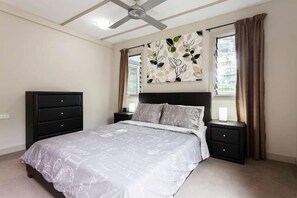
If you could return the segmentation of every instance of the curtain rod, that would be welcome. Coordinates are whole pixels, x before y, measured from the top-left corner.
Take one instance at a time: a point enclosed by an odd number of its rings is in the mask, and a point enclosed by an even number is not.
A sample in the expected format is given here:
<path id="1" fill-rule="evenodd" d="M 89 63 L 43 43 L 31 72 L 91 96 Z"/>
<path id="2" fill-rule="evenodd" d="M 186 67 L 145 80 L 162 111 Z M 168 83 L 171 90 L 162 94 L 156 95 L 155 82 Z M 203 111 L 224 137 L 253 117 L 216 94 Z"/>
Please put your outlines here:
<path id="1" fill-rule="evenodd" d="M 235 24 L 233 23 L 235 22 L 231 23 L 230 23 L 218 26 L 206 29 L 206 31 L 209 31 L 210 33 L 211 30 L 226 26 L 231 25 Z M 146 45 L 144 44 L 136 46 L 128 48 L 127 49 L 129 50 L 140 47 L 144 47 Z"/>
<path id="2" fill-rule="evenodd" d="M 235 22 L 226 24 L 218 26 L 217 26 L 210 28 L 209 28 L 205 30 L 210 32 L 211 30 L 223 27 L 231 25 L 235 24 L 233 23 Z"/>
<path id="3" fill-rule="evenodd" d="M 146 45 L 143 44 L 141 45 L 135 46 L 130 48 L 126 48 L 129 50 L 140 47 L 144 47 Z"/>

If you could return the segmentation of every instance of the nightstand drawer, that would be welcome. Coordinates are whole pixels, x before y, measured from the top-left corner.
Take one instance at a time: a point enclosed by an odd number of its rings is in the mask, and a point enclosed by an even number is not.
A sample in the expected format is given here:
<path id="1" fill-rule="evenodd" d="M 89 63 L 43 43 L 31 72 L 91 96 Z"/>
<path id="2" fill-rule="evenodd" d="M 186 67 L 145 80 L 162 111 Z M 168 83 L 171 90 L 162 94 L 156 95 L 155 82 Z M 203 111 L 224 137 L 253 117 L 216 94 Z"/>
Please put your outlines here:
<path id="1" fill-rule="evenodd" d="M 224 157 L 236 159 L 239 159 L 239 155 L 240 153 L 239 149 L 239 145 L 235 145 L 229 144 L 224 143 L 212 142 L 212 154 Z"/>
<path id="2" fill-rule="evenodd" d="M 239 144 L 240 136 L 240 135 L 239 131 L 235 129 L 231 129 L 223 128 L 212 127 L 211 130 L 211 138 L 215 141 L 217 141 L 226 143 Z"/>
<path id="3" fill-rule="evenodd" d="M 133 116 L 133 113 L 125 112 L 117 112 L 119 113 L 114 113 L 114 123 L 121 121 L 127 120 L 131 120 Z"/>

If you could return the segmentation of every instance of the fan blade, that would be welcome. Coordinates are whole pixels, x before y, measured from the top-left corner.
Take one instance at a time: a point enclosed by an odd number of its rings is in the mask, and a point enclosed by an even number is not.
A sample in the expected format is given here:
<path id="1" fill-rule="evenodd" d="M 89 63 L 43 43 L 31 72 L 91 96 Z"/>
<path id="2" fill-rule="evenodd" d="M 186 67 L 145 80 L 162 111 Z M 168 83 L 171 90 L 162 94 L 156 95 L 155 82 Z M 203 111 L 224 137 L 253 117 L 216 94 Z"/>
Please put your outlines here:
<path id="1" fill-rule="evenodd" d="M 166 1 L 167 0 L 148 0 L 147 2 L 142 5 L 141 6 L 147 11 L 153 8 Z"/>
<path id="2" fill-rule="evenodd" d="M 110 1 L 125 9 L 127 10 L 131 9 L 129 8 L 131 7 L 121 1 L 119 0 L 112 0 Z"/>
<path id="3" fill-rule="evenodd" d="M 165 29 L 167 26 L 164 24 L 151 17 L 148 15 L 147 14 L 145 18 L 143 18 L 144 21 L 148 23 L 161 30 Z"/>
<path id="4" fill-rule="evenodd" d="M 113 29 L 114 29 L 125 23 L 131 19 L 129 16 L 127 16 L 125 17 L 112 25 L 108 28 Z"/>

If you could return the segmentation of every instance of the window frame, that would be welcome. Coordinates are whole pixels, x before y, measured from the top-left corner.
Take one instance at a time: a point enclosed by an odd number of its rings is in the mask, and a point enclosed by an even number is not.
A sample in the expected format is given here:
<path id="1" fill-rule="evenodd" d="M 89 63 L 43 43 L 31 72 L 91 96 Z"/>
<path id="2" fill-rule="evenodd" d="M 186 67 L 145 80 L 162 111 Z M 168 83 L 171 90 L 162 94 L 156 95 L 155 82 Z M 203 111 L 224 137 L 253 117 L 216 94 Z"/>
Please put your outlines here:
<path id="1" fill-rule="evenodd" d="M 216 56 L 218 44 L 218 39 L 233 36 L 235 36 L 235 30 L 234 28 L 230 28 L 224 30 L 211 32 L 211 41 L 210 43 L 212 44 L 210 48 L 211 53 L 210 54 L 211 58 L 210 59 L 210 63 L 212 66 L 210 72 L 211 73 L 210 78 L 210 89 L 213 94 L 214 97 L 223 98 L 228 98 L 232 99 L 236 97 L 236 93 L 234 94 L 216 94 L 215 85 L 216 87 L 216 78 L 217 60 L 217 56 Z"/>

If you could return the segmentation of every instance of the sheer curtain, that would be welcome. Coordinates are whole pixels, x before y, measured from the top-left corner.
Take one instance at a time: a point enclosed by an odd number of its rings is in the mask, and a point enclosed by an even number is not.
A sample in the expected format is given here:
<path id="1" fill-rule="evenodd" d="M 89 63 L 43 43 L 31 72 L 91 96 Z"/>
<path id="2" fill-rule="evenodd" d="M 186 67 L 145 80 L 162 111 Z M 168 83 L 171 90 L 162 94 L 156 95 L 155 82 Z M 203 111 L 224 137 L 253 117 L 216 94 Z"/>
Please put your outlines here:
<path id="1" fill-rule="evenodd" d="M 124 105 L 126 104 L 127 94 L 128 75 L 128 54 L 129 50 L 127 49 L 123 49 L 119 52 L 121 52 L 120 66 L 119 83 L 119 91 L 118 108 L 119 112 L 122 112 L 123 110 Z"/>
<path id="2" fill-rule="evenodd" d="M 265 91 L 264 86 L 264 20 L 267 14 L 260 14 L 253 17 L 240 20 L 235 22 L 236 40 L 237 68 L 236 102 L 237 113 L 238 121 L 246 122 L 247 126 L 246 137 L 247 140 L 246 145 L 248 157 L 252 157 L 256 159 L 266 159 L 266 139 L 265 126 L 264 103 L 264 95 Z"/>

